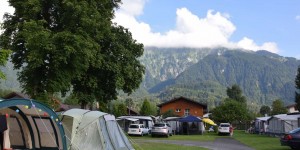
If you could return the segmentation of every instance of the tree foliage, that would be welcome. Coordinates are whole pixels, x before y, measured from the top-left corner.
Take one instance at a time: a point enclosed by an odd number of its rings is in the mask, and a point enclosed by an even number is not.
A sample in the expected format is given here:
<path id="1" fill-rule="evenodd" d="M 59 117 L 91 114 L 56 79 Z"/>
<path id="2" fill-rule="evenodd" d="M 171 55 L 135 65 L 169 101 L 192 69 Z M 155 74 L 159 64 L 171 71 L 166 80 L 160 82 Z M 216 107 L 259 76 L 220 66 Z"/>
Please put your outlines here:
<path id="1" fill-rule="evenodd" d="M 228 96 L 221 105 L 212 110 L 212 115 L 213 119 L 214 119 L 218 122 L 230 122 L 230 123 L 234 121 L 248 121 L 250 118 L 250 113 L 248 109 L 247 108 L 246 102 L 246 98 L 243 96 L 242 91 L 238 85 L 234 84 L 231 88 L 229 86 L 226 91 Z"/>
<path id="2" fill-rule="evenodd" d="M 64 101 L 64 104 L 71 105 L 78 105 L 79 103 L 79 101 L 77 97 L 73 94 L 69 95 Z"/>
<path id="3" fill-rule="evenodd" d="M 1 45 L 0 46 L 0 66 L 4 66 L 6 63 L 8 59 L 9 55 L 11 52 L 12 51 L 1 49 Z M 5 79 L 5 75 L 0 69 L 0 79 Z M 1 41 L 0 43 L 1 44 Z"/>
<path id="4" fill-rule="evenodd" d="M 228 122 L 230 123 L 234 121 L 244 121 L 249 120 L 249 113 L 245 106 L 242 104 L 234 100 L 229 100 L 227 101 L 214 109 L 213 108 L 212 114 L 212 118 L 217 122 Z"/>
<path id="5" fill-rule="evenodd" d="M 264 114 L 270 115 L 271 111 L 271 108 L 269 106 L 263 105 L 262 107 L 261 105 L 260 111 L 259 111 L 261 115 L 266 115 Z"/>
<path id="6" fill-rule="evenodd" d="M 23 89 L 34 98 L 41 93 L 47 92 L 50 96 L 56 92 L 60 92 L 64 93 L 72 87 L 73 93 L 77 96 L 83 107 L 96 100 L 101 101 L 105 101 L 116 99 L 118 90 L 122 90 L 126 93 L 130 93 L 139 86 L 144 72 L 144 68 L 140 63 L 138 59 L 143 53 L 143 45 L 136 42 L 132 37 L 130 32 L 121 26 L 112 23 L 114 12 L 120 3 L 120 1 L 108 0 L 75 1 L 69 0 L 60 1 L 56 0 L 52 1 L 43 1 L 29 0 L 27 1 L 9 1 L 10 5 L 16 9 L 14 14 L 6 14 L 3 25 L 4 33 L 0 36 L 1 40 L 0 47 L 13 50 L 12 61 L 16 69 L 23 69 L 19 74 L 19 80 Z"/>
<path id="7" fill-rule="evenodd" d="M 127 108 L 125 104 L 123 103 L 116 103 L 113 107 L 113 114 L 117 117 L 125 115 L 127 115 Z"/>
<path id="8" fill-rule="evenodd" d="M 151 115 L 152 111 L 151 110 L 151 106 L 149 100 L 145 99 L 143 102 L 142 106 L 140 110 L 140 114 L 143 115 L 148 116 L 146 115 Z"/>
<path id="9" fill-rule="evenodd" d="M 229 98 L 230 99 L 231 99 L 244 104 L 246 103 L 246 99 L 245 96 L 242 95 L 242 91 L 238 85 L 237 84 L 233 84 L 231 88 L 229 87 L 228 86 L 226 91 Z"/>
<path id="10" fill-rule="evenodd" d="M 12 92 L 14 92 L 10 90 L 0 89 L 0 98 L 2 98 Z"/>
<path id="11" fill-rule="evenodd" d="M 295 95 L 296 109 L 300 110 L 300 66 L 298 66 L 297 73 L 295 80 L 295 86 L 296 88 Z"/>
<path id="12" fill-rule="evenodd" d="M 127 107 L 132 108 L 134 105 L 133 99 L 131 98 L 126 98 L 125 102 Z"/>
<path id="13" fill-rule="evenodd" d="M 287 108 L 285 108 L 283 102 L 279 99 L 278 99 L 274 101 L 273 100 L 272 107 L 271 115 L 283 114 L 287 113 Z"/>

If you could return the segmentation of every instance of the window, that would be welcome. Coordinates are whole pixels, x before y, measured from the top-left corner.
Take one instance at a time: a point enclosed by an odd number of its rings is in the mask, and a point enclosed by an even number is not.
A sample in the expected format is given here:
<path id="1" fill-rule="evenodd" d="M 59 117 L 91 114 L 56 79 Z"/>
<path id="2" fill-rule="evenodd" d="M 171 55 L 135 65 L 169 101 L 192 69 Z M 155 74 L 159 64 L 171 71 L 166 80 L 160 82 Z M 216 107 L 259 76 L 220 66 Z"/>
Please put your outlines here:
<path id="1" fill-rule="evenodd" d="M 176 112 L 181 112 L 181 109 L 176 109 L 175 113 Z"/>
<path id="2" fill-rule="evenodd" d="M 184 115 L 187 116 L 190 114 L 190 109 L 185 109 Z"/>

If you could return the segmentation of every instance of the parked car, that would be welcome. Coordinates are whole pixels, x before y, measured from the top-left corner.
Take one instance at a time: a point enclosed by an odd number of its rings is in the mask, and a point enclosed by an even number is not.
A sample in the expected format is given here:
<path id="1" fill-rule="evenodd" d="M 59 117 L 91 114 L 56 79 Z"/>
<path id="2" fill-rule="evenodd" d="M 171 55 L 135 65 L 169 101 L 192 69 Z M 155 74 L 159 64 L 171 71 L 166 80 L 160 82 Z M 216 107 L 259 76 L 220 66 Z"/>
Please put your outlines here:
<path id="1" fill-rule="evenodd" d="M 142 136 L 147 134 L 148 135 L 149 133 L 149 129 L 143 126 L 145 125 L 141 124 L 131 124 L 128 129 L 128 135 L 138 135 Z"/>
<path id="2" fill-rule="evenodd" d="M 286 134 L 280 138 L 281 145 L 284 146 L 289 146 L 293 149 L 300 149 L 300 128 L 296 128 L 298 129 L 295 129 Z"/>
<path id="3" fill-rule="evenodd" d="M 224 134 L 228 134 L 229 136 L 230 132 L 230 123 L 220 123 L 220 124 L 218 128 L 218 133 L 219 135 Z"/>
<path id="4" fill-rule="evenodd" d="M 151 133 L 152 137 L 158 135 L 162 135 L 168 137 L 168 136 L 172 136 L 173 134 L 171 126 L 167 123 L 155 123 L 153 127 L 152 128 Z"/>

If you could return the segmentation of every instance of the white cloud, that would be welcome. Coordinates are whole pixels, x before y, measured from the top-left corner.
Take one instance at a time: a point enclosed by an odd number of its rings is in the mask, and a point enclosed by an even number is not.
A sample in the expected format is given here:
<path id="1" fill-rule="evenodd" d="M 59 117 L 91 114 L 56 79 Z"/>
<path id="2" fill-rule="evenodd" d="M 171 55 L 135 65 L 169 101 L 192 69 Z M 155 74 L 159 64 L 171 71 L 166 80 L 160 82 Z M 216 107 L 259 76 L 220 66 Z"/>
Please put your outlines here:
<path id="1" fill-rule="evenodd" d="M 235 25 L 230 21 L 230 15 L 225 13 L 215 12 L 212 10 L 208 10 L 207 15 L 203 18 L 201 18 L 191 12 L 186 8 L 181 8 L 177 9 L 176 14 L 176 25 L 175 29 L 171 29 L 165 33 L 153 32 L 150 25 L 144 22 L 138 22 L 136 18 L 137 17 L 143 14 L 144 6 L 148 0 L 125 0 L 118 11 L 116 13 L 116 17 L 114 21 L 123 26 L 127 28 L 131 31 L 133 36 L 137 41 L 142 43 L 146 46 L 169 47 L 193 47 L 197 48 L 206 47 L 215 47 L 222 46 L 232 48 L 241 48 L 253 50 L 259 50 L 264 49 L 276 53 L 280 50 L 277 47 L 276 43 L 272 42 L 266 42 L 259 46 L 251 39 L 245 37 L 236 43 L 229 41 L 229 39 L 236 29 Z M 10 7 L 6 0 L 0 0 L 0 22 L 4 22 L 1 20 L 5 12 L 14 13 L 14 8 Z M 295 19 L 300 20 L 299 14 Z"/>
<path id="2" fill-rule="evenodd" d="M 14 8 L 8 5 L 10 4 L 6 1 L 8 0 L 0 0 L 0 23 L 4 22 L 3 21 L 3 17 L 5 13 L 13 13 L 14 12 Z M 0 28 L 0 34 L 2 32 Z"/>
<path id="3" fill-rule="evenodd" d="M 229 41 L 229 39 L 236 29 L 235 25 L 230 21 L 230 15 L 225 13 L 216 12 L 212 10 L 208 10 L 207 14 L 204 18 L 200 18 L 200 17 L 194 14 L 186 8 L 181 8 L 177 9 L 176 14 L 176 27 L 173 29 L 171 29 L 165 33 L 153 32 L 150 25 L 144 22 L 137 21 L 136 17 L 143 13 L 141 8 L 143 8 L 146 2 L 142 0 L 134 0 L 139 2 L 134 5 L 128 3 L 135 3 L 130 1 L 126 1 L 127 4 L 121 5 L 120 9 L 116 13 L 116 17 L 113 21 L 127 28 L 131 31 L 133 36 L 137 41 L 142 43 L 146 46 L 169 47 L 193 47 L 197 48 L 208 47 L 216 47 L 221 46 L 231 48 L 240 48 L 252 50 L 260 50 L 262 49 L 277 53 L 279 51 L 275 42 L 266 42 L 261 45 L 257 45 L 252 39 L 245 37 L 238 42 L 237 43 Z M 128 12 L 133 8 L 137 8 L 132 12 Z"/>
<path id="4" fill-rule="evenodd" d="M 122 13 L 133 16 L 138 16 L 142 14 L 144 6 L 146 2 L 146 0 L 126 0 L 122 1 L 122 9 L 120 9 L 121 13 Z"/>
<path id="5" fill-rule="evenodd" d="M 0 22 L 4 22 L 2 21 L 3 19 L 3 15 L 6 13 L 13 13 L 14 12 L 14 8 L 8 5 L 10 4 L 6 1 L 8 0 L 0 0 Z"/>
<path id="6" fill-rule="evenodd" d="M 245 37 L 237 43 L 237 47 L 243 48 L 246 49 L 255 50 L 253 51 L 260 50 L 267 50 L 274 53 L 278 53 L 279 51 L 277 47 L 277 44 L 273 42 L 267 42 L 262 44 L 264 45 L 259 46 L 251 39 L 250 39 L 246 37 Z"/>
<path id="7" fill-rule="evenodd" d="M 294 18 L 299 21 L 300 21 L 300 15 L 298 15 Z"/>

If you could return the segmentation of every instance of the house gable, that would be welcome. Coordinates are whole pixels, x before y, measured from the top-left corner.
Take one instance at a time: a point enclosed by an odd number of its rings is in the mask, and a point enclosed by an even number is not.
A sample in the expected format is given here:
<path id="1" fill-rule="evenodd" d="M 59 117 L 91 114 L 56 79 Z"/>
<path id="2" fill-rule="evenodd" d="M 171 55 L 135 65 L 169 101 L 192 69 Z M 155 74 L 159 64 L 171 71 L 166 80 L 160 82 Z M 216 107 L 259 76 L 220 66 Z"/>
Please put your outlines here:
<path id="1" fill-rule="evenodd" d="M 207 106 L 198 102 L 192 100 L 184 97 L 178 97 L 180 98 L 175 98 L 171 100 L 164 103 L 158 105 L 159 108 L 160 106 L 160 114 L 162 114 L 170 110 L 172 110 L 176 115 L 181 117 L 183 116 L 192 115 L 200 117 L 202 117 L 204 113 L 206 110 Z"/>

